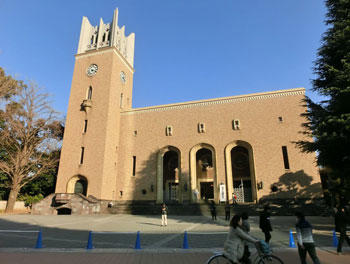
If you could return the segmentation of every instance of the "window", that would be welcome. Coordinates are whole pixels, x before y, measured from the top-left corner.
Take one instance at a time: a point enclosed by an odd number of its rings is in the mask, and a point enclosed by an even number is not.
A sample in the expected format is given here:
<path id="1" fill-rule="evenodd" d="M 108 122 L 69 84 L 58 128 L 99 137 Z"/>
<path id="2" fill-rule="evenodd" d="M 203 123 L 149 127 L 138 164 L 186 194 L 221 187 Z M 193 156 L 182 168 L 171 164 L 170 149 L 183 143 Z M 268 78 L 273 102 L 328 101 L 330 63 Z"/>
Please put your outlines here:
<path id="1" fill-rule="evenodd" d="M 88 95 L 87 94 L 87 99 L 90 100 L 92 99 L 92 86 L 89 86 Z"/>
<path id="2" fill-rule="evenodd" d="M 287 148 L 286 146 L 282 146 L 282 152 L 283 156 L 284 164 L 285 169 L 290 169 L 290 167 L 288 157 Z"/>
<path id="3" fill-rule="evenodd" d="M 106 34 L 104 33 L 102 38 L 102 42 L 104 42 L 106 38 Z"/>
<path id="4" fill-rule="evenodd" d="M 120 98 L 120 108 L 123 108 L 123 97 L 124 97 L 123 93 L 121 93 Z"/>
<path id="5" fill-rule="evenodd" d="M 278 117 L 279 122 L 283 122 L 283 117 L 281 116 Z"/>
<path id="6" fill-rule="evenodd" d="M 136 156 L 133 156 L 133 176 L 137 175 L 136 174 Z"/>
<path id="7" fill-rule="evenodd" d="M 134 130 L 133 135 L 136 136 L 137 136 L 137 130 Z"/>
<path id="8" fill-rule="evenodd" d="M 172 126 L 166 126 L 166 136 L 172 136 L 173 132 L 173 130 Z"/>
<path id="9" fill-rule="evenodd" d="M 240 128 L 240 122 L 237 118 L 236 120 L 233 120 L 232 123 L 233 130 L 239 130 Z"/>
<path id="10" fill-rule="evenodd" d="M 84 156 L 84 149 L 86 148 L 82 147 L 81 148 L 81 155 L 80 164 L 83 164 Z"/>
<path id="11" fill-rule="evenodd" d="M 201 133 L 205 133 L 205 124 L 203 123 L 199 123 L 198 126 L 198 132 Z"/>
<path id="12" fill-rule="evenodd" d="M 88 120 L 85 120 L 84 125 L 83 133 L 86 133 L 87 131 L 87 126 Z"/>

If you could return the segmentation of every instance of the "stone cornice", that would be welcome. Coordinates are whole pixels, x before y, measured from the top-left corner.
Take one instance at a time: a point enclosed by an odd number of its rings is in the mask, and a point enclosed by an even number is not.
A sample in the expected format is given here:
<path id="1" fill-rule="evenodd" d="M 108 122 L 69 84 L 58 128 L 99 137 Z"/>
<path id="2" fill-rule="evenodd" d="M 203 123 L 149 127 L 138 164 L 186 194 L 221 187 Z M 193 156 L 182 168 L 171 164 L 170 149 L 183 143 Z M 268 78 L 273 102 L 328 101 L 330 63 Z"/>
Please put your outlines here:
<path id="1" fill-rule="evenodd" d="M 82 54 L 75 54 L 76 60 L 87 57 L 93 56 L 97 54 L 102 54 L 106 53 L 113 52 L 118 56 L 125 65 L 127 67 L 128 67 L 131 72 L 134 73 L 135 70 L 134 69 L 122 55 L 116 47 L 104 47 L 106 48 L 101 48 L 97 50 L 94 50 L 88 51 Z"/>
<path id="2" fill-rule="evenodd" d="M 137 108 L 130 110 L 121 112 L 122 115 L 129 115 L 148 112 L 163 111 L 182 109 L 197 107 L 212 105 L 221 104 L 240 102 L 250 101 L 257 100 L 263 100 L 277 97 L 288 96 L 301 95 L 305 94 L 305 88 L 295 88 L 293 89 L 281 90 L 270 92 L 259 93 L 244 95 L 227 97 L 203 100 L 180 103 L 165 105 L 154 106 L 141 108 Z"/>

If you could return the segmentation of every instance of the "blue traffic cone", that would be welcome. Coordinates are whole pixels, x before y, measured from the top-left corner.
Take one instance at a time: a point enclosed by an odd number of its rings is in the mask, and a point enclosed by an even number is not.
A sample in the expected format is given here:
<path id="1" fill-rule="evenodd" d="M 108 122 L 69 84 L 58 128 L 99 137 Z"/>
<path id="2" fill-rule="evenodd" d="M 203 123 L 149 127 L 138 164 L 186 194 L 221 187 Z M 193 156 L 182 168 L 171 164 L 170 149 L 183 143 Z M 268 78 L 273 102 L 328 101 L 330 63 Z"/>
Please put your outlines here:
<path id="1" fill-rule="evenodd" d="M 140 236 L 140 231 L 137 231 L 137 235 L 135 245 L 135 249 L 141 249 Z"/>
<path id="2" fill-rule="evenodd" d="M 184 232 L 183 248 L 184 249 L 189 249 L 188 240 L 187 235 L 187 231 Z"/>
<path id="3" fill-rule="evenodd" d="M 289 247 L 294 248 L 296 248 L 296 245 L 295 244 L 292 230 L 290 230 L 289 235 Z"/>
<path id="4" fill-rule="evenodd" d="M 92 235 L 92 231 L 89 231 L 89 233 L 87 245 L 86 249 L 91 250 L 89 249 L 93 249 L 93 242 Z"/>
<path id="5" fill-rule="evenodd" d="M 42 248 L 42 233 L 41 228 L 38 233 L 37 241 L 36 244 L 35 248 L 39 249 Z"/>
<path id="6" fill-rule="evenodd" d="M 338 238 L 337 238 L 335 230 L 333 230 L 333 246 L 336 247 L 338 246 Z"/>

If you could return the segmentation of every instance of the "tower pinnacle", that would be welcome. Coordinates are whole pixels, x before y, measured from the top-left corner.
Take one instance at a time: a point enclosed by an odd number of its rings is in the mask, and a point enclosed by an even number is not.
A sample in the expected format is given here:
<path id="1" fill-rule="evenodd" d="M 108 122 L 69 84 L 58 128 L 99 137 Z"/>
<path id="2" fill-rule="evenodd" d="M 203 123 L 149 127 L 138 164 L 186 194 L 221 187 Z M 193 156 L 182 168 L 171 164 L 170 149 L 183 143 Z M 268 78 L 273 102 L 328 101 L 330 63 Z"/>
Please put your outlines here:
<path id="1" fill-rule="evenodd" d="M 77 54 L 81 54 L 91 50 L 95 50 L 106 47 L 116 47 L 129 64 L 133 67 L 134 57 L 134 50 L 135 34 L 132 32 L 129 36 L 125 36 L 125 26 L 119 28 L 118 23 L 118 9 L 115 9 L 112 22 L 105 24 L 101 17 L 99 26 L 92 26 L 89 21 L 87 17 L 83 16 L 81 30 Z"/>

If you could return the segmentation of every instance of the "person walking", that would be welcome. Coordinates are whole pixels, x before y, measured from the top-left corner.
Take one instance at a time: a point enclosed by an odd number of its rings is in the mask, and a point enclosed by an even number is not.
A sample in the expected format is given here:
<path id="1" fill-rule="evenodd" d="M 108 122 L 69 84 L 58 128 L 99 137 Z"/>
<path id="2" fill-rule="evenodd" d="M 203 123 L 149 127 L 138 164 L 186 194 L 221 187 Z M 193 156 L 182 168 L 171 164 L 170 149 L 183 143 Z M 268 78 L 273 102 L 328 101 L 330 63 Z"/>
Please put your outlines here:
<path id="1" fill-rule="evenodd" d="M 270 233 L 272 230 L 271 221 L 270 223 L 271 210 L 269 206 L 270 205 L 265 205 L 264 208 L 263 212 L 260 215 L 259 222 L 259 226 L 262 231 L 265 235 L 265 242 L 268 244 L 271 238 L 271 234 Z"/>
<path id="2" fill-rule="evenodd" d="M 259 240 L 256 239 L 245 232 L 242 227 L 242 220 L 240 215 L 234 215 L 230 222 L 230 230 L 224 245 L 224 255 L 230 259 L 233 263 L 241 263 L 239 262 L 247 263 L 245 259 L 244 258 L 244 248 L 246 244 L 246 242 L 250 242 L 255 244 L 260 244 Z"/>
<path id="3" fill-rule="evenodd" d="M 230 215 L 231 207 L 229 201 L 227 201 L 225 207 L 225 220 L 228 221 L 230 220 Z"/>
<path id="4" fill-rule="evenodd" d="M 242 230 L 249 234 L 250 230 L 250 224 L 248 220 L 249 217 L 247 212 L 243 212 L 241 215 L 242 221 Z M 249 247 L 246 242 L 244 248 L 244 252 L 243 259 L 246 261 L 242 263 L 248 264 L 252 263 L 251 262 L 249 258 L 251 254 L 249 250 Z"/>
<path id="5" fill-rule="evenodd" d="M 216 206 L 214 201 L 211 201 L 210 212 L 211 210 L 212 220 L 217 220 Z"/>
<path id="6" fill-rule="evenodd" d="M 296 212 L 296 221 L 297 219 L 296 228 L 297 238 L 298 250 L 299 256 L 302 264 L 306 264 L 306 255 L 308 252 L 314 264 L 320 264 L 320 262 L 317 256 L 314 242 L 312 232 L 312 227 L 310 223 L 306 220 L 304 214 L 301 212 Z"/>
<path id="7" fill-rule="evenodd" d="M 165 203 L 162 203 L 161 209 L 161 213 L 162 219 L 161 226 L 167 226 L 167 219 L 168 209 Z"/>
<path id="8" fill-rule="evenodd" d="M 337 249 L 338 256 L 342 254 L 342 246 L 345 239 L 346 241 L 350 247 L 350 240 L 346 233 L 347 225 L 347 221 L 349 220 L 344 207 L 341 207 L 337 209 L 335 216 L 335 231 L 339 233 L 339 239 Z"/>

